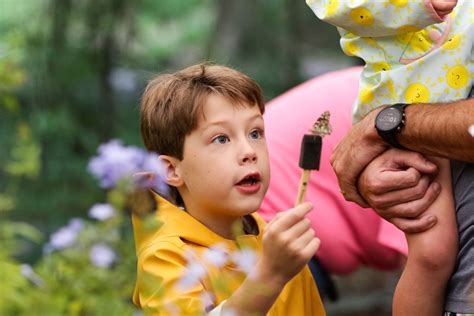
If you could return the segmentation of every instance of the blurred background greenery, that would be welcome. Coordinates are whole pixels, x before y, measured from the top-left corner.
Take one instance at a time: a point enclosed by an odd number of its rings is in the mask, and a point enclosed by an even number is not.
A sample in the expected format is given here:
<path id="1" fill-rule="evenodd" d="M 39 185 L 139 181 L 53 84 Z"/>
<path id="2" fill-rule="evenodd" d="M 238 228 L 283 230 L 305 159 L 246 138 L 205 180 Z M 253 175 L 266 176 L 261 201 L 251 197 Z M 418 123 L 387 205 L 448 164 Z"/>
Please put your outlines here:
<path id="1" fill-rule="evenodd" d="M 303 1 L 277 0 L 271 1 L 257 0 L 139 0 L 135 1 L 115 0 L 0 0 L 0 166 L 0 191 L 15 197 L 12 218 L 26 220 L 46 231 L 63 224 L 72 216 L 80 216 L 101 196 L 101 192 L 86 172 L 86 161 L 95 153 L 97 146 L 111 138 L 120 138 L 127 144 L 141 144 L 138 126 L 138 106 L 140 94 L 147 80 L 155 73 L 170 71 L 204 60 L 210 60 L 232 66 L 250 75 L 262 85 L 267 100 L 313 76 L 350 65 L 355 62 L 340 52 L 337 30 L 319 21 Z M 22 173 L 21 168 L 28 168 L 29 174 L 18 177 L 13 184 L 9 176 Z"/>
<path id="2" fill-rule="evenodd" d="M 96 152 L 98 145 L 112 138 L 122 139 L 125 144 L 141 145 L 138 123 L 138 105 L 140 95 L 147 81 L 153 74 L 175 70 L 203 60 L 209 60 L 231 66 L 248 74 L 261 84 L 267 100 L 310 78 L 326 72 L 350 66 L 359 62 L 340 52 L 337 29 L 318 20 L 302 0 L 135 0 L 0 0 L 0 214 L 2 221 L 0 239 L 7 247 L 0 252 L 0 260 L 38 264 L 39 271 L 48 265 L 47 260 L 41 260 L 42 246 L 50 233 L 65 225 L 73 217 L 86 217 L 88 209 L 95 203 L 105 199 L 106 194 L 86 170 L 88 161 Z M 123 252 L 133 256 L 132 241 L 127 239 L 128 252 Z M 81 307 L 68 308 L 69 313 L 81 314 Z M 31 226 L 16 226 L 6 220 Z M 65 279 L 57 279 L 58 288 Z"/>

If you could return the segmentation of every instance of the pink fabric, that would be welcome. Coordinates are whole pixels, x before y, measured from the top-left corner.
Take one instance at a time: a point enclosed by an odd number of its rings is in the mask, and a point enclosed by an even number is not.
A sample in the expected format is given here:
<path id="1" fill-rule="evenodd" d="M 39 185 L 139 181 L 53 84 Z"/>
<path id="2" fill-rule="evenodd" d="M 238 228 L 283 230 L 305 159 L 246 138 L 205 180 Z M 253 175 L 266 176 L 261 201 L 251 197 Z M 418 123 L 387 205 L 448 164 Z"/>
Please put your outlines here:
<path id="1" fill-rule="evenodd" d="M 351 107 L 358 90 L 358 81 L 362 68 L 354 67 L 321 76 L 298 86 L 268 103 L 265 115 L 266 134 L 270 155 L 271 171 L 272 175 L 269 189 L 259 212 L 268 221 L 279 211 L 293 207 L 302 170 L 298 167 L 301 139 L 323 111 L 329 110 L 331 114 L 332 134 L 323 138 L 323 147 L 320 170 L 312 172 L 305 200 L 313 202 L 314 208 L 308 217 L 311 221 L 317 235 L 322 241 L 317 257 L 323 266 L 331 273 L 340 274 L 351 273 L 361 265 L 388 270 L 398 267 L 400 253 L 407 254 L 407 246 L 403 233 L 377 215 L 373 210 L 361 208 L 354 203 L 346 202 L 340 193 L 337 181 L 329 162 L 330 154 L 335 146 L 351 126 Z"/>

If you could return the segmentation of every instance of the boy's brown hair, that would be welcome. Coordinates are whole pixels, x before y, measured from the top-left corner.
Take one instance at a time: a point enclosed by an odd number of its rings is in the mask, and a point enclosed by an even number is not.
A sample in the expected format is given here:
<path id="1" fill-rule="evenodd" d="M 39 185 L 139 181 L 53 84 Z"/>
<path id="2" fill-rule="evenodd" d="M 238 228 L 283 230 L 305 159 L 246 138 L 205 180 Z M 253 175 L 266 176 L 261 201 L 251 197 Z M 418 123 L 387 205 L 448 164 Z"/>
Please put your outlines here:
<path id="1" fill-rule="evenodd" d="M 150 81 L 147 86 L 142 97 L 140 110 L 141 132 L 144 143 L 148 150 L 159 154 L 168 155 L 183 160 L 183 154 L 185 137 L 197 128 L 198 120 L 208 96 L 212 94 L 218 94 L 228 98 L 237 106 L 249 105 L 253 106 L 257 105 L 261 113 L 264 114 L 264 101 L 261 89 L 256 82 L 241 72 L 224 66 L 207 63 L 200 63 L 174 73 L 160 75 Z M 176 188 L 170 188 L 170 198 L 177 204 L 183 203 Z"/>
<path id="2" fill-rule="evenodd" d="M 200 63 L 174 73 L 160 75 L 150 81 L 145 90 L 141 102 L 141 132 L 144 143 L 148 150 L 161 154 L 172 156 L 180 160 L 183 159 L 184 138 L 197 127 L 199 115 L 207 98 L 211 94 L 217 94 L 227 97 L 237 105 L 247 104 L 251 106 L 257 105 L 261 113 L 264 114 L 264 101 L 260 87 L 256 82 L 241 72 L 224 66 L 207 63 Z"/>

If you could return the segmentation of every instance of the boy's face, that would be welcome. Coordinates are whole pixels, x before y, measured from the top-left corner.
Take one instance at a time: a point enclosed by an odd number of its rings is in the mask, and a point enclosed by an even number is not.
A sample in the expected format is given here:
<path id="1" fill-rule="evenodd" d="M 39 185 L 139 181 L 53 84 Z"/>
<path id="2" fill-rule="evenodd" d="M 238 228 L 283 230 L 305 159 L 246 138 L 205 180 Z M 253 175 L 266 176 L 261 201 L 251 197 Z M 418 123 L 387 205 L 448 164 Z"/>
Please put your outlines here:
<path id="1" fill-rule="evenodd" d="M 203 109 L 203 115 L 199 120 L 197 129 L 187 136 L 184 143 L 183 159 L 178 162 L 177 169 L 184 183 L 179 189 L 181 195 L 189 212 L 198 217 L 232 219 L 257 211 L 268 188 L 270 173 L 267 147 L 264 135 L 264 123 L 263 118 L 257 106 L 234 106 L 230 100 L 222 96 L 214 94 L 208 97 Z"/>

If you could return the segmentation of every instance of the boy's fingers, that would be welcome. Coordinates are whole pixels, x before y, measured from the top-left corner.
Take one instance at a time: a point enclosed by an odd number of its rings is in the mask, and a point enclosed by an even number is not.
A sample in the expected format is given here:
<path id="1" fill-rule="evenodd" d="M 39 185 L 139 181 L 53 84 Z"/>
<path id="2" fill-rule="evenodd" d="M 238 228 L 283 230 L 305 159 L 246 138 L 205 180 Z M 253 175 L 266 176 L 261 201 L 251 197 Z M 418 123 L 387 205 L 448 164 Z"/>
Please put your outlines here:
<path id="1" fill-rule="evenodd" d="M 279 219 L 282 215 L 282 212 L 278 212 L 268 223 L 265 228 L 265 230 L 269 230 L 272 225 L 279 220 Z"/>
<path id="2" fill-rule="evenodd" d="M 310 220 L 306 218 L 304 218 L 289 228 L 284 234 L 288 236 L 286 237 L 291 240 L 291 239 L 295 240 L 294 239 L 298 238 L 306 232 L 307 232 L 310 227 Z"/>
<path id="3" fill-rule="evenodd" d="M 275 218 L 276 219 L 271 225 L 272 230 L 277 229 L 280 231 L 284 231 L 288 229 L 303 219 L 306 214 L 313 208 L 312 204 L 308 202 L 305 202 L 287 211 L 279 213 L 281 217 Z"/>
<path id="4" fill-rule="evenodd" d="M 301 234 L 297 240 L 297 244 L 298 242 L 302 247 L 300 248 L 303 248 L 313 239 L 315 235 L 315 231 L 311 228 L 309 229 L 308 229 Z"/>
<path id="5" fill-rule="evenodd" d="M 319 238 L 315 237 L 305 246 L 305 247 L 302 252 L 302 256 L 308 260 L 315 255 L 320 246 L 321 241 L 320 240 Z"/>

